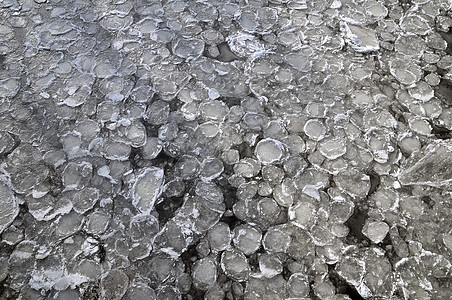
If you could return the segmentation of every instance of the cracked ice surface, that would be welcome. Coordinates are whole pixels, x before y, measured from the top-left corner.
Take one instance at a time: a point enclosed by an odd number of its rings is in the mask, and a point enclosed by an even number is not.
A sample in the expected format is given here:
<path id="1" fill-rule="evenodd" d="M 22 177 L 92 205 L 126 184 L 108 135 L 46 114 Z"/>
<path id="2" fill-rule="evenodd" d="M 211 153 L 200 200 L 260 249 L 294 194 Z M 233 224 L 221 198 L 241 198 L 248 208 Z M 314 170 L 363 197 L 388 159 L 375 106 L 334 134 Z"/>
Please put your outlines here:
<path id="1" fill-rule="evenodd" d="M 64 1 L 58 0 L 0 0 L 0 270 L 0 299 L 158 299 L 185 300 L 206 299 L 309 299 L 450 300 L 452 287 L 452 142 L 452 5 L 451 1 L 335 0 L 131 0 Z"/>

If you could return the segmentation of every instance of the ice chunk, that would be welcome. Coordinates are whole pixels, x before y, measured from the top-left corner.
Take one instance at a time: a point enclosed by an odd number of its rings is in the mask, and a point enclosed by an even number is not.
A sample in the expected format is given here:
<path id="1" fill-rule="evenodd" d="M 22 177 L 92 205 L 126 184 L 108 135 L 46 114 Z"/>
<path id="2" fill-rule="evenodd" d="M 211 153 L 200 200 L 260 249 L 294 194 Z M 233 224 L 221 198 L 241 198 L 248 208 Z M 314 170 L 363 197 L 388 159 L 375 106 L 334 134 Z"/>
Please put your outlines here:
<path id="1" fill-rule="evenodd" d="M 111 216 L 106 213 L 106 212 L 102 210 L 98 210 L 93 212 L 93 213 L 89 215 L 88 220 L 86 224 L 85 229 L 87 232 L 92 234 L 99 235 L 105 232 L 109 224 Z"/>
<path id="2" fill-rule="evenodd" d="M 262 245 L 265 250 L 273 252 L 285 252 L 289 247 L 291 239 L 289 234 L 284 226 L 275 226 L 269 228 L 265 234 L 262 240 Z"/>
<path id="3" fill-rule="evenodd" d="M 367 195 L 369 191 L 371 186 L 370 181 L 370 177 L 353 168 L 349 168 L 349 169 L 338 175 L 334 179 L 336 183 L 340 189 L 345 191 L 353 197 L 363 197 Z"/>
<path id="4" fill-rule="evenodd" d="M 407 162 L 404 169 L 399 176 L 399 180 L 402 185 L 426 185 L 435 187 L 448 186 L 452 181 L 452 172 L 449 171 L 452 169 L 452 145 L 444 142 L 437 142 L 439 143 L 427 145 L 421 157 L 414 157 Z"/>
<path id="5" fill-rule="evenodd" d="M 240 158 L 240 154 L 239 154 L 238 150 L 234 149 L 230 149 L 225 151 L 224 151 L 221 157 L 224 162 L 229 165 L 238 163 Z"/>
<path id="6" fill-rule="evenodd" d="M 19 212 L 19 205 L 11 189 L 4 183 L 0 183 L 0 233 L 2 233 L 15 219 Z"/>
<path id="7" fill-rule="evenodd" d="M 279 141 L 270 138 L 266 138 L 258 142 L 255 149 L 255 154 L 259 161 L 263 164 L 269 164 L 279 162 L 283 159 L 285 152 L 285 148 L 283 144 Z"/>
<path id="8" fill-rule="evenodd" d="M 103 296 L 106 299 L 119 300 L 123 297 L 127 290 L 129 283 L 129 279 L 126 273 L 120 269 L 114 269 L 109 271 L 107 275 L 101 280 L 102 286 L 102 292 Z"/>
<path id="9" fill-rule="evenodd" d="M 361 260 L 355 257 L 345 256 L 339 262 L 336 267 L 337 273 L 341 277 L 353 286 L 358 287 L 361 285 L 364 275 L 366 270 L 364 261 Z"/>
<path id="10" fill-rule="evenodd" d="M 290 276 L 288 281 L 287 284 L 287 289 L 290 296 L 295 297 L 308 297 L 310 292 L 309 282 L 307 276 L 303 273 L 295 273 Z"/>
<path id="11" fill-rule="evenodd" d="M 235 173 L 244 177 L 249 178 L 255 176 L 259 173 L 260 169 L 260 167 L 259 162 L 253 159 L 249 158 L 244 158 L 234 165 L 233 169 Z"/>
<path id="12" fill-rule="evenodd" d="M 218 126 L 216 123 L 212 122 L 205 122 L 201 124 L 200 124 L 198 128 L 197 129 L 202 135 L 208 138 L 212 138 L 216 136 L 220 131 Z"/>
<path id="13" fill-rule="evenodd" d="M 207 300 L 221 300 L 225 298 L 225 293 L 222 288 L 219 285 L 215 285 L 207 291 L 204 296 L 204 299 Z"/>
<path id="14" fill-rule="evenodd" d="M 229 247 L 232 237 L 232 235 L 229 227 L 226 223 L 220 222 L 216 224 L 208 231 L 208 235 L 207 235 L 211 249 L 214 251 L 222 251 Z"/>
<path id="15" fill-rule="evenodd" d="M 229 276 L 234 279 L 240 282 L 245 280 L 249 277 L 250 267 L 247 258 L 242 253 L 235 250 L 226 250 L 221 256 L 221 267 L 224 272 Z"/>
<path id="16" fill-rule="evenodd" d="M 220 176 L 224 170 L 224 168 L 223 164 L 221 160 L 217 158 L 208 158 L 203 161 L 200 172 L 200 178 L 205 181 L 209 181 L 214 179 Z"/>
<path id="17" fill-rule="evenodd" d="M 164 183 L 164 172 L 162 169 L 155 167 L 150 167 L 145 169 L 138 175 L 132 188 L 132 203 L 136 208 L 142 212 L 148 212 L 152 210 L 154 206 L 156 200 L 160 195 L 162 191 L 162 187 Z"/>
<path id="18" fill-rule="evenodd" d="M 126 293 L 122 299 L 123 300 L 155 300 L 158 298 L 157 297 L 154 290 L 145 283 L 137 282 L 133 282 L 129 287 Z"/>
<path id="19" fill-rule="evenodd" d="M 272 255 L 268 254 L 262 254 L 259 258 L 259 268 L 263 276 L 267 278 L 271 278 L 281 273 L 283 269 L 282 262 L 276 257 Z"/>
<path id="20" fill-rule="evenodd" d="M 13 148 L 15 143 L 13 136 L 9 133 L 4 131 L 0 131 L 0 155 L 4 155 L 4 154 L 9 152 L 14 149 Z"/>
<path id="21" fill-rule="evenodd" d="M 287 63 L 295 69 L 302 72 L 307 72 L 311 70 L 311 59 L 302 52 L 295 52 L 287 55 L 284 58 Z"/>
<path id="22" fill-rule="evenodd" d="M 297 226 L 305 229 L 309 229 L 314 223 L 316 219 L 316 207 L 312 203 L 306 202 L 300 202 L 295 205 L 290 207 L 288 212 L 289 218 L 293 223 L 293 224 Z"/>
<path id="23" fill-rule="evenodd" d="M 89 182 L 92 176 L 93 167 L 90 163 L 86 162 L 82 162 L 78 164 L 70 161 L 64 169 L 62 175 L 62 182 L 64 187 L 65 185 L 65 190 L 80 190 L 84 188 Z"/>
<path id="24" fill-rule="evenodd" d="M 401 84 L 410 85 L 417 82 L 422 78 L 423 72 L 421 68 L 415 63 L 411 61 L 401 60 L 392 60 L 389 62 L 390 72 Z"/>
<path id="25" fill-rule="evenodd" d="M 175 167 L 178 171 L 177 171 L 179 176 L 183 179 L 186 180 L 192 179 L 198 174 L 200 166 L 199 160 L 196 157 L 188 155 L 184 155 L 186 156 L 182 156 L 178 162 Z"/>
<path id="26" fill-rule="evenodd" d="M 161 126 L 158 131 L 158 138 L 163 141 L 169 141 L 173 140 L 178 137 L 177 136 L 179 129 L 176 123 L 172 122 Z"/>
<path id="27" fill-rule="evenodd" d="M 406 15 L 401 19 L 400 23 L 400 27 L 407 33 L 409 33 L 419 35 L 424 35 L 432 31 L 432 29 L 428 21 L 418 14 L 411 13 Z"/>
<path id="28" fill-rule="evenodd" d="M 51 289 L 55 285 L 57 281 L 64 277 L 64 268 L 61 261 L 61 258 L 56 256 L 50 256 L 38 262 L 33 271 L 29 283 L 32 288 L 38 290 L 42 289 L 47 290 Z"/>
<path id="29" fill-rule="evenodd" d="M 139 122 L 136 122 L 132 124 L 127 128 L 126 129 L 126 136 L 129 141 L 130 141 L 132 146 L 135 147 L 140 147 L 146 144 L 147 139 L 146 130 L 146 129 L 143 124 Z"/>
<path id="30" fill-rule="evenodd" d="M 377 1 L 371 0 L 370 1 L 366 1 L 363 3 L 367 14 L 373 16 L 377 18 L 383 18 L 388 14 L 388 10 L 384 5 L 383 3 Z"/>
<path id="31" fill-rule="evenodd" d="M 204 49 L 204 41 L 200 39 L 194 38 L 185 38 L 181 37 L 176 39 L 172 46 L 172 50 L 174 54 L 181 58 L 189 60 L 194 60 L 198 58 L 203 53 Z"/>
<path id="32" fill-rule="evenodd" d="M 225 103 L 221 101 L 217 100 L 209 100 L 211 101 L 204 102 L 200 104 L 199 109 L 200 112 L 202 117 L 207 120 L 217 120 L 222 121 L 226 117 L 229 112 L 229 110 Z"/>
<path id="33" fill-rule="evenodd" d="M 416 84 L 416 86 L 409 89 L 408 88 L 408 93 L 415 99 L 425 102 L 426 102 L 433 98 L 434 96 L 434 92 L 430 85 L 428 84 L 424 81 L 421 81 Z"/>
<path id="34" fill-rule="evenodd" d="M 354 50 L 358 52 L 363 53 L 378 51 L 380 49 L 379 42 L 377 38 L 374 30 L 368 28 L 362 27 L 355 25 L 349 24 L 345 22 L 341 22 L 341 31 L 347 41 Z"/>
<path id="35" fill-rule="evenodd" d="M 377 244 L 382 242 L 388 233 L 389 231 L 389 226 L 387 223 L 383 222 L 366 222 L 364 226 L 362 231 L 364 235 L 365 235 L 373 242 Z"/>
<path id="36" fill-rule="evenodd" d="M 145 117 L 151 125 L 161 125 L 166 123 L 167 122 L 170 111 L 170 107 L 168 103 L 162 100 L 157 100 L 153 102 L 152 102 L 148 108 Z"/>
<path id="37" fill-rule="evenodd" d="M 270 51 L 265 46 L 265 44 L 253 35 L 244 32 L 238 31 L 236 33 L 228 35 L 227 40 L 229 47 L 234 54 L 240 57 L 245 58 L 249 58 L 254 59 L 263 55 Z"/>
<path id="38" fill-rule="evenodd" d="M 82 139 L 85 140 L 91 140 L 96 137 L 97 134 L 99 133 L 100 129 L 97 122 L 89 119 L 85 119 L 77 123 L 76 128 L 75 126 L 74 132 L 78 133 L 80 134 Z"/>
<path id="39" fill-rule="evenodd" d="M 38 221 L 48 221 L 53 219 L 57 216 L 62 214 L 66 214 L 70 212 L 72 208 L 72 204 L 70 200 L 65 197 L 61 197 L 55 198 L 49 194 L 47 194 L 42 197 L 36 199 L 32 197 L 27 198 L 27 203 L 30 214 Z"/>
<path id="40" fill-rule="evenodd" d="M 276 8 L 264 7 L 260 8 L 257 12 L 257 19 L 259 22 L 260 28 L 265 31 L 269 30 L 278 20 L 278 14 Z"/>
<path id="41" fill-rule="evenodd" d="M 160 142 L 158 138 L 154 137 L 148 139 L 146 143 L 143 147 L 142 150 L 142 154 L 144 159 L 152 159 L 156 158 L 161 151 L 163 147 Z"/>
<path id="42" fill-rule="evenodd" d="M 123 161 L 128 159 L 130 155 L 131 151 L 131 147 L 123 142 L 119 142 L 110 140 L 105 142 L 104 147 L 103 155 L 108 159 L 112 160 L 116 160 Z"/>
<path id="43" fill-rule="evenodd" d="M 233 238 L 234 245 L 246 255 L 249 255 L 257 251 L 260 246 L 262 236 L 261 232 L 257 229 L 249 225 L 240 225 L 234 229 L 234 240 Z"/>
<path id="44" fill-rule="evenodd" d="M 84 221 L 84 216 L 73 211 L 63 216 L 62 216 L 54 223 L 57 227 L 57 231 L 60 236 L 64 237 L 69 236 L 80 230 Z"/>
<path id="45" fill-rule="evenodd" d="M 427 136 L 431 134 L 432 128 L 430 124 L 426 119 L 418 117 L 413 117 L 408 119 L 408 121 L 410 129 L 417 133 L 421 135 L 425 135 Z"/>
<path id="46" fill-rule="evenodd" d="M 170 181 L 165 184 L 164 190 L 163 192 L 165 197 L 179 197 L 183 196 L 186 187 L 184 182 L 181 178 L 177 178 L 175 179 Z"/>
<path id="47" fill-rule="evenodd" d="M 322 140 L 319 145 L 319 149 L 320 153 L 328 159 L 333 160 L 338 158 L 342 156 L 346 153 L 346 143 L 345 139 L 336 137 L 332 137 L 334 138 L 330 138 Z"/>
<path id="48" fill-rule="evenodd" d="M 254 32 L 257 28 L 258 24 L 257 21 L 257 17 L 255 13 L 253 11 L 249 10 L 243 10 L 238 20 L 240 25 L 241 25 L 242 29 L 248 32 Z"/>
<path id="49" fill-rule="evenodd" d="M 196 184 L 195 192 L 198 196 L 215 203 L 220 203 L 224 200 L 223 193 L 220 187 L 219 187 L 213 182 L 207 182 L 201 181 Z"/>
<path id="50" fill-rule="evenodd" d="M 13 97 L 18 93 L 20 88 L 20 84 L 18 79 L 10 78 L 9 79 L 5 79 L 0 81 L 0 97 Z"/>
<path id="51" fill-rule="evenodd" d="M 280 206 L 285 207 L 289 207 L 293 204 L 294 198 L 293 193 L 285 189 L 284 189 L 282 185 L 277 185 L 273 190 L 273 196 L 275 200 Z"/>
<path id="52" fill-rule="evenodd" d="M 204 290 L 208 289 L 214 285 L 217 279 L 217 269 L 215 261 L 210 258 L 205 258 L 195 262 L 193 266 L 192 271 L 193 282 L 195 286 L 199 289 Z"/>
<path id="53" fill-rule="evenodd" d="M 363 90 L 352 91 L 351 98 L 353 99 L 353 103 L 359 106 L 369 106 L 374 103 L 374 99 L 372 97 L 367 91 Z"/>
<path id="54" fill-rule="evenodd" d="M 64 194 L 70 200 L 75 211 L 82 214 L 94 207 L 97 202 L 99 198 L 99 191 L 94 188 L 86 188 L 79 191 L 70 191 Z"/>
<path id="55" fill-rule="evenodd" d="M 304 131 L 307 136 L 311 139 L 315 141 L 319 141 L 323 139 L 325 136 L 326 132 L 326 128 L 325 126 L 320 120 L 316 119 L 309 119 L 304 126 Z"/>

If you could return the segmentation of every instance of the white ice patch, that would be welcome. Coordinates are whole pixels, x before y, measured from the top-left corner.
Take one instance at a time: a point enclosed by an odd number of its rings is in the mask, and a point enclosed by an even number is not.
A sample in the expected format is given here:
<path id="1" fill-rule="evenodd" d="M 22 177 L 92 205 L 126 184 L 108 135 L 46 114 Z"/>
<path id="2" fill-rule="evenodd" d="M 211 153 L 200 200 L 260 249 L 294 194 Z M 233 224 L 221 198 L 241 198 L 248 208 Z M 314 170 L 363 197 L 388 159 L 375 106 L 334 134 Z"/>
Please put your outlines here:
<path id="1" fill-rule="evenodd" d="M 164 182 L 164 172 L 162 169 L 155 167 L 147 168 L 137 177 L 132 189 L 132 203 L 137 209 L 143 213 L 149 212 L 153 209 L 156 199 L 160 196 Z"/>

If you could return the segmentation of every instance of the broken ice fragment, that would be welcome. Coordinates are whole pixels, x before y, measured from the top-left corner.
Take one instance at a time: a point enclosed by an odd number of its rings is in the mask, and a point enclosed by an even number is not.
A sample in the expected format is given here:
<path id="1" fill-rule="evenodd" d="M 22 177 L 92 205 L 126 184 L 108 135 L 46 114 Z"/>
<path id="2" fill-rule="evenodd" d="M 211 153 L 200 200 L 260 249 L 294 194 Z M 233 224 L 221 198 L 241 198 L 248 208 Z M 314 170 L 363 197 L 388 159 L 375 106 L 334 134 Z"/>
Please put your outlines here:
<path id="1" fill-rule="evenodd" d="M 110 218 L 110 216 L 105 212 L 101 210 L 100 210 L 93 212 L 88 218 L 88 220 L 86 224 L 85 229 L 87 232 L 92 234 L 99 235 L 103 233 L 107 228 L 109 224 Z"/>
<path id="2" fill-rule="evenodd" d="M 383 3 L 377 1 L 371 0 L 370 1 L 366 1 L 363 3 L 367 14 L 373 16 L 377 18 L 383 18 L 388 14 L 388 10 Z"/>
<path id="3" fill-rule="evenodd" d="M 263 246 L 266 251 L 277 252 L 284 252 L 288 249 L 290 244 L 291 238 L 287 230 L 284 226 L 275 226 L 269 228 L 263 238 L 262 243 Z"/>
<path id="4" fill-rule="evenodd" d="M 99 198 L 99 191 L 94 188 L 86 188 L 79 191 L 70 191 L 64 195 L 72 202 L 74 210 L 79 213 L 82 214 L 86 212 L 92 208 L 97 202 Z"/>
<path id="5" fill-rule="evenodd" d="M 307 72 L 311 70 L 311 59 L 303 53 L 301 52 L 297 52 L 295 53 L 291 53 L 285 56 L 285 61 L 291 66 L 295 69 L 302 72 Z"/>
<path id="6" fill-rule="evenodd" d="M 345 280 L 352 286 L 357 287 L 361 285 L 366 269 L 365 262 L 355 257 L 345 256 L 340 261 L 336 266 L 336 270 L 338 275 Z"/>
<path id="7" fill-rule="evenodd" d="M 387 223 L 383 222 L 367 222 L 364 226 L 362 231 L 364 235 L 368 237 L 372 242 L 377 244 L 382 242 L 388 233 L 389 231 L 389 226 Z"/>
<path id="8" fill-rule="evenodd" d="M 240 57 L 244 58 L 251 57 L 252 60 L 263 55 L 270 51 L 265 48 L 265 44 L 259 39 L 255 36 L 244 32 L 239 31 L 233 34 L 227 36 L 227 42 L 229 47 L 234 54 Z"/>
<path id="9" fill-rule="evenodd" d="M 124 143 L 115 141 L 107 141 L 104 145 L 104 149 L 105 149 L 103 153 L 106 159 L 115 160 L 123 161 L 128 159 L 130 155 L 131 150 L 130 146 Z"/>
<path id="10" fill-rule="evenodd" d="M 380 50 L 379 42 L 375 34 L 375 31 L 371 29 L 362 27 L 355 25 L 349 24 L 345 22 L 341 22 L 341 30 L 345 38 L 352 48 L 356 51 L 362 53 L 372 52 Z"/>
<path id="11" fill-rule="evenodd" d="M 117 300 L 121 299 L 126 292 L 129 284 L 129 279 L 126 273 L 120 269 L 112 269 L 102 280 L 102 289 L 103 287 L 102 293 L 106 300 L 107 299 Z"/>
<path id="12" fill-rule="evenodd" d="M 64 237 L 69 236 L 80 230 L 82 225 L 84 221 L 84 216 L 73 211 L 69 212 L 71 213 L 61 216 L 55 223 L 57 226 L 57 231 L 60 236 Z"/>
<path id="13" fill-rule="evenodd" d="M 352 100 L 353 98 L 353 103 L 357 104 L 359 106 L 367 106 L 373 104 L 374 102 L 373 98 L 369 94 L 369 93 L 363 90 L 356 90 L 358 91 L 354 91 L 351 95 Z"/>
<path id="14" fill-rule="evenodd" d="M 201 55 L 204 50 L 204 41 L 200 39 L 195 38 L 189 39 L 181 37 L 181 38 L 176 39 L 176 40 L 173 45 L 172 49 L 174 54 L 182 58 L 189 60 L 193 60 L 197 59 Z"/>
<path id="15" fill-rule="evenodd" d="M 410 61 L 402 60 L 392 60 L 389 62 L 390 72 L 401 84 L 410 85 L 417 82 L 421 79 L 423 72 L 421 68 L 416 64 Z"/>
<path id="16" fill-rule="evenodd" d="M 255 252 L 260 246 L 262 237 L 261 232 L 257 229 L 249 225 L 242 225 L 234 228 L 234 240 L 233 238 L 234 245 L 246 255 L 249 255 Z"/>
<path id="17" fill-rule="evenodd" d="M 92 176 L 93 167 L 90 163 L 86 162 L 82 162 L 78 164 L 73 162 L 69 162 L 63 171 L 62 178 L 63 187 L 64 186 L 66 190 L 80 190 L 84 188 L 89 182 Z"/>
<path id="18" fill-rule="evenodd" d="M 325 126 L 320 120 L 316 119 L 309 119 L 304 126 L 304 131 L 307 136 L 311 139 L 317 141 L 318 141 L 322 140 L 325 136 L 327 130 Z"/>
<path id="19" fill-rule="evenodd" d="M 247 258 L 241 253 L 235 250 L 226 250 L 221 256 L 221 268 L 227 275 L 240 282 L 245 280 L 249 277 L 250 267 Z"/>
<path id="20" fill-rule="evenodd" d="M 259 162 L 253 159 L 249 158 L 244 158 L 234 165 L 233 169 L 235 173 L 242 176 L 246 178 L 250 178 L 257 175 L 260 171 L 260 167 Z"/>
<path id="21" fill-rule="evenodd" d="M 145 145 L 147 140 L 146 129 L 143 124 L 139 122 L 135 122 L 126 129 L 126 136 L 131 143 L 132 147 L 141 147 L 141 146 Z"/>
<path id="22" fill-rule="evenodd" d="M 416 136 L 408 135 L 408 134 L 401 137 L 399 142 L 399 146 L 404 153 L 410 154 L 421 149 L 421 142 L 420 142 L 418 137 Z"/>
<path id="23" fill-rule="evenodd" d="M 19 206 L 17 201 L 13 193 L 9 187 L 3 183 L 0 183 L 0 233 L 2 233 L 15 219 L 19 212 Z"/>
<path id="24" fill-rule="evenodd" d="M 431 133 L 432 129 L 431 125 L 429 123 L 426 119 L 418 117 L 412 117 L 414 118 L 409 118 L 408 121 L 410 129 L 417 133 L 421 135 L 428 135 Z"/>
<path id="25" fill-rule="evenodd" d="M 413 87 L 409 89 L 408 88 L 408 93 L 415 99 L 425 102 L 426 102 L 433 98 L 434 96 L 434 92 L 430 85 L 428 84 L 424 81 L 420 81 Z"/>
<path id="26" fill-rule="evenodd" d="M 220 203 L 224 200 L 222 189 L 213 182 L 207 182 L 201 181 L 196 184 L 195 192 L 196 194 L 197 195 L 208 201 L 210 201 L 216 203 Z"/>
<path id="27" fill-rule="evenodd" d="M 332 160 L 336 159 L 340 157 L 346 153 L 346 143 L 345 139 L 341 138 L 330 138 L 328 139 L 322 140 L 319 145 L 319 149 L 320 153 L 328 159 Z"/>
<path id="28" fill-rule="evenodd" d="M 226 223 L 220 222 L 216 223 L 211 229 L 209 229 L 207 237 L 208 237 L 209 243 L 210 246 L 213 251 L 218 251 L 216 252 L 222 251 L 229 247 L 232 237 L 232 235 L 229 227 Z"/>
<path id="29" fill-rule="evenodd" d="M 200 178 L 205 181 L 209 181 L 219 177 L 224 170 L 224 168 L 223 164 L 221 160 L 217 158 L 206 158 L 202 163 L 201 169 L 200 172 Z"/>
<path id="30" fill-rule="evenodd" d="M 285 148 L 283 144 L 276 140 L 270 138 L 266 138 L 258 142 L 255 149 L 255 154 L 259 161 L 263 164 L 269 164 L 277 162 L 280 162 L 284 155 Z"/>
<path id="31" fill-rule="evenodd" d="M 432 29 L 427 20 L 417 14 L 411 13 L 403 17 L 401 21 L 400 22 L 400 26 L 405 32 L 409 34 L 424 35 L 432 31 Z"/>
<path id="32" fill-rule="evenodd" d="M 272 255 L 268 254 L 262 254 L 259 258 L 259 268 L 263 276 L 267 278 L 271 278 L 281 273 L 283 269 L 282 262 L 276 257 Z"/>
<path id="33" fill-rule="evenodd" d="M 14 97 L 18 92 L 20 88 L 20 84 L 18 79 L 10 78 L 3 80 L 0 81 L 0 97 Z"/>
<path id="34" fill-rule="evenodd" d="M 148 139 L 146 143 L 143 147 L 142 149 L 142 153 L 143 159 L 154 159 L 160 153 L 163 148 L 158 138 L 154 137 L 148 138 Z"/>
<path id="35" fill-rule="evenodd" d="M 421 158 L 418 157 L 410 159 L 406 164 L 404 169 L 399 176 L 399 180 L 402 185 L 424 185 L 436 187 L 448 186 L 452 181 L 452 172 L 450 171 L 452 168 L 452 146 L 450 143 L 440 142 L 435 144 L 431 144 L 425 148 L 424 152 Z"/>
<path id="36" fill-rule="evenodd" d="M 351 168 L 336 176 L 334 179 L 335 182 L 341 190 L 343 190 L 353 197 L 363 197 L 367 195 L 369 191 L 371 186 L 370 181 L 370 177 L 353 168 Z"/>
<path id="37" fill-rule="evenodd" d="M 153 209 L 155 201 L 160 195 L 162 191 L 162 187 L 164 182 L 164 172 L 162 169 L 155 167 L 147 168 L 138 175 L 132 189 L 132 203 L 139 211 L 143 212 L 149 212 Z"/>
<path id="38" fill-rule="evenodd" d="M 122 299 L 123 300 L 156 300 L 157 298 L 156 294 L 155 294 L 154 290 L 145 283 L 138 282 L 134 282 L 131 286 L 130 284 L 129 287 L 126 293 Z"/>
<path id="39" fill-rule="evenodd" d="M 205 258 L 195 262 L 192 269 L 193 282 L 195 286 L 199 289 L 204 290 L 208 289 L 214 285 L 217 279 L 217 268 L 214 260 L 210 258 Z"/>
<path id="40" fill-rule="evenodd" d="M 168 103 L 162 100 L 156 100 L 150 104 L 146 112 L 145 118 L 147 119 L 150 124 L 155 125 L 161 125 L 166 123 L 170 112 L 170 107 Z"/>
<path id="41" fill-rule="evenodd" d="M 313 203 L 305 202 L 300 202 L 295 205 L 289 208 L 288 212 L 289 218 L 295 226 L 305 229 L 309 229 L 314 223 L 316 218 L 316 208 Z"/>
<path id="42" fill-rule="evenodd" d="M 287 289 L 289 293 L 290 296 L 297 297 L 308 297 L 310 292 L 309 281 L 307 276 L 303 273 L 295 273 L 290 276 L 290 277 L 287 283 Z"/>

